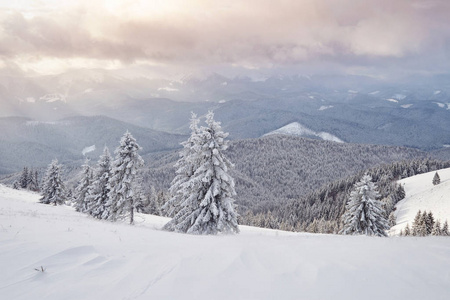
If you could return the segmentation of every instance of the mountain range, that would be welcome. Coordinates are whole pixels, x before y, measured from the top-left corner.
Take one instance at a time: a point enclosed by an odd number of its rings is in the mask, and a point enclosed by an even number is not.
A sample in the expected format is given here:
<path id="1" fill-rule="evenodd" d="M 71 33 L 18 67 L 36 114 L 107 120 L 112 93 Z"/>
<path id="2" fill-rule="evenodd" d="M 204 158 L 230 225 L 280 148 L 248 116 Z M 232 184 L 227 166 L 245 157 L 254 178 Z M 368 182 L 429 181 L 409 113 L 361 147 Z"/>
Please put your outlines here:
<path id="1" fill-rule="evenodd" d="M 257 138 L 295 122 L 311 132 L 325 132 L 347 143 L 381 144 L 405 146 L 428 150 L 439 149 L 450 144 L 450 88 L 448 75 L 410 78 L 394 82 L 362 76 L 273 76 L 257 79 L 243 76 L 231 78 L 216 74 L 200 78 L 189 76 L 180 76 L 175 79 L 163 79 L 146 77 L 141 74 L 123 74 L 101 70 L 77 70 L 58 75 L 28 77 L 0 75 L 0 117 L 18 116 L 46 122 L 77 116 L 105 116 L 146 128 L 178 134 L 187 134 L 190 113 L 194 112 L 201 116 L 212 109 L 232 139 Z"/>

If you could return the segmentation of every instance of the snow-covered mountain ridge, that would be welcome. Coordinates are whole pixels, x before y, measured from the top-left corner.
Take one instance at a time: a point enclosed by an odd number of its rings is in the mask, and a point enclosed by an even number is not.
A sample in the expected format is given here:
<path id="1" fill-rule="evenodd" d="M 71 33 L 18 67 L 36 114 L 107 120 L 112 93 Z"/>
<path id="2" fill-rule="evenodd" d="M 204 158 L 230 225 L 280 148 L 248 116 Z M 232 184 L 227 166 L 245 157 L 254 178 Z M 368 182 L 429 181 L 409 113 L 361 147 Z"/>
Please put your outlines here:
<path id="1" fill-rule="evenodd" d="M 432 182 L 435 171 L 417 175 L 397 181 L 404 186 L 406 197 L 396 205 L 396 209 L 395 213 L 397 220 L 397 225 L 391 229 L 391 234 L 398 234 L 408 223 L 411 228 L 415 216 L 419 210 L 433 213 L 435 219 L 439 219 L 443 224 L 446 220 L 450 223 L 450 168 L 437 171 L 441 179 L 441 183 L 437 185 L 433 185 Z"/>
<path id="2" fill-rule="evenodd" d="M 95 220 L 67 206 L 50 206 L 37 203 L 39 195 L 27 192 L 14 190 L 0 185 L 0 260 L 3 270 L 0 274 L 0 297 L 7 299 L 212 299 L 245 299 L 359 299 L 363 293 L 365 299 L 449 299 L 450 239 L 443 237 L 417 238 L 374 238 L 362 236 L 339 236 L 292 233 L 241 226 L 241 234 L 229 236 L 195 236 L 171 233 L 158 230 L 168 219 L 146 215 L 138 215 L 137 226 Z"/>
<path id="3" fill-rule="evenodd" d="M 327 132 L 316 132 L 307 128 L 301 124 L 297 122 L 293 122 L 276 130 L 270 132 L 264 135 L 264 136 L 276 134 L 293 135 L 305 137 L 310 137 L 317 138 L 328 141 L 332 141 L 340 143 L 344 143 L 345 142 L 334 135 Z"/>

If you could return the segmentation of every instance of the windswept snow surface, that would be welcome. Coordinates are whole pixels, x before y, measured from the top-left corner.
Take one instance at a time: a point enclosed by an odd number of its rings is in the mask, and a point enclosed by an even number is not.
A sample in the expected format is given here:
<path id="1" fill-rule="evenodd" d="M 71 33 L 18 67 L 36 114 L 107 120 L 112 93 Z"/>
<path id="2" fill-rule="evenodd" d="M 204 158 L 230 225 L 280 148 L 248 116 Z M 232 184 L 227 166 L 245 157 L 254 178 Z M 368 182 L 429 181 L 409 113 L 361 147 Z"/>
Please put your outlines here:
<path id="1" fill-rule="evenodd" d="M 425 209 L 427 212 L 432 211 L 434 218 L 441 220 L 441 226 L 446 220 L 450 223 L 450 168 L 437 171 L 442 182 L 436 186 L 431 183 L 436 171 L 434 171 L 418 175 L 403 179 L 397 182 L 404 186 L 406 197 L 396 205 L 396 211 L 397 225 L 390 229 L 390 234 L 399 234 L 401 230 L 405 227 L 408 222 L 411 228 L 415 216 L 420 209 L 423 213 Z"/>
<path id="2" fill-rule="evenodd" d="M 450 299 L 450 238 L 439 237 L 421 238 L 379 238 L 360 236 L 342 236 L 290 233 L 242 226 L 240 234 L 232 236 L 196 236 L 165 232 L 158 229 L 168 220 L 160 217 L 139 215 L 136 226 L 95 220 L 66 206 L 50 206 L 37 203 L 39 195 L 10 189 L 0 185 L 0 294 L 0 299 L 194 299 L 407 299 Z M 45 272 L 35 271 L 42 266 Z"/>

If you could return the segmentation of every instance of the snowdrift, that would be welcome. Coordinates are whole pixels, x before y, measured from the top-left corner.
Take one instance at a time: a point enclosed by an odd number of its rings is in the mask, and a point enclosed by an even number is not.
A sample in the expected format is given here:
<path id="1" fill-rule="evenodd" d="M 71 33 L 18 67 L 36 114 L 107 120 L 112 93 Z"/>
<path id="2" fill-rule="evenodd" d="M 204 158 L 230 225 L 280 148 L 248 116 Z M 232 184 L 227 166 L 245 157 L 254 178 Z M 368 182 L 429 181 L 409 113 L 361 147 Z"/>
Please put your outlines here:
<path id="1" fill-rule="evenodd" d="M 96 220 L 74 211 L 72 207 L 37 204 L 39 195 L 0 186 L 0 295 L 1 299 L 231 299 L 450 299 L 450 238 L 440 237 L 416 238 L 379 238 L 360 236 L 343 236 L 300 234 L 241 226 L 241 233 L 233 236 L 196 236 L 172 233 L 158 230 L 168 220 L 161 217 L 138 215 L 137 226 Z"/>

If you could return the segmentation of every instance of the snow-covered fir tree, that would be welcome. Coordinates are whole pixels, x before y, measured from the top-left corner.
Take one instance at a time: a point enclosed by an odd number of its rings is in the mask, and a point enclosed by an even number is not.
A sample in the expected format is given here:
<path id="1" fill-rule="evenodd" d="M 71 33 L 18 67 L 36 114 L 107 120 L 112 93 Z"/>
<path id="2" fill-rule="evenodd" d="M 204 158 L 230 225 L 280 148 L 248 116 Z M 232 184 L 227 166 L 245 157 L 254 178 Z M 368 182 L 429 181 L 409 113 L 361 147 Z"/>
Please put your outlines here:
<path id="1" fill-rule="evenodd" d="M 109 198 L 109 194 L 110 188 L 109 182 L 111 177 L 111 163 L 112 159 L 108 148 L 105 146 L 103 153 L 100 157 L 94 174 L 94 178 L 89 190 L 87 197 L 87 201 L 88 206 L 87 213 L 98 219 L 107 218 L 107 215 L 104 216 L 105 208 L 107 202 Z"/>
<path id="2" fill-rule="evenodd" d="M 20 189 L 20 185 L 18 180 L 15 180 L 12 185 L 12 188 L 18 190 Z"/>
<path id="3" fill-rule="evenodd" d="M 414 236 L 418 236 L 421 224 L 422 214 L 420 209 L 416 214 L 412 224 L 412 235 Z"/>
<path id="4" fill-rule="evenodd" d="M 434 225 L 435 221 L 432 212 L 430 211 L 425 217 L 425 223 L 426 231 L 427 235 L 430 235 L 432 232 Z"/>
<path id="5" fill-rule="evenodd" d="M 411 232 L 410 227 L 408 222 L 404 230 L 404 236 L 410 236 L 411 234 Z"/>
<path id="6" fill-rule="evenodd" d="M 391 228 L 396 225 L 396 219 L 394 211 L 393 211 L 389 214 L 388 221 L 389 227 L 391 227 Z"/>
<path id="7" fill-rule="evenodd" d="M 25 189 L 28 187 L 29 177 L 29 172 L 27 167 L 24 167 L 22 171 L 21 175 L 19 179 L 20 188 Z"/>
<path id="8" fill-rule="evenodd" d="M 39 192 L 39 184 L 38 175 L 38 171 L 35 170 L 34 172 L 30 172 L 29 178 L 30 178 L 29 184 L 28 187 L 29 190 L 37 192 L 38 190 Z"/>
<path id="9" fill-rule="evenodd" d="M 199 164 L 186 182 L 182 183 L 180 193 L 182 198 L 181 203 L 181 208 L 170 222 L 163 227 L 167 230 L 195 234 L 237 233 L 239 230 L 237 220 L 237 215 L 233 197 L 236 195 L 233 178 L 228 173 L 233 164 L 224 156 L 223 152 L 227 147 L 227 143 L 225 139 L 229 134 L 223 132 L 219 122 L 214 121 L 214 114 L 210 111 L 206 116 L 206 126 L 199 129 L 198 133 L 192 132 L 193 140 L 198 139 L 198 143 L 193 144 L 195 148 L 191 159 Z"/>
<path id="10" fill-rule="evenodd" d="M 437 171 L 434 176 L 432 181 L 433 185 L 437 185 L 440 184 L 440 177 Z"/>
<path id="11" fill-rule="evenodd" d="M 110 187 L 109 198 L 102 218 L 106 218 L 110 220 L 115 221 L 119 218 L 129 214 L 131 225 L 134 221 L 134 212 L 136 204 L 133 189 L 134 181 L 136 177 L 138 169 L 144 165 L 144 161 L 138 153 L 141 148 L 137 143 L 134 137 L 127 131 L 120 140 L 120 145 L 115 151 L 116 156 L 112 166 L 112 176 L 110 182 Z"/>
<path id="12" fill-rule="evenodd" d="M 40 203 L 57 205 L 58 204 L 64 204 L 66 200 L 66 193 L 65 188 L 63 182 L 61 178 L 61 167 L 58 163 L 58 160 L 54 159 L 51 163 L 47 169 L 41 194 L 42 194 L 42 198 L 40 199 Z"/>
<path id="13" fill-rule="evenodd" d="M 169 190 L 170 198 L 162 208 L 166 216 L 173 217 L 177 214 L 181 207 L 181 203 L 183 202 L 184 186 L 193 175 L 195 171 L 199 166 L 200 160 L 199 162 L 200 142 L 200 138 L 198 125 L 199 121 L 196 114 L 192 113 L 190 123 L 191 135 L 186 141 L 182 142 L 183 148 L 180 152 L 178 160 L 174 166 L 176 169 L 176 175 L 172 182 Z"/>
<path id="14" fill-rule="evenodd" d="M 74 197 L 75 207 L 76 211 L 81 212 L 88 212 L 88 200 L 87 196 L 89 195 L 89 190 L 91 186 L 93 179 L 93 171 L 89 165 L 89 161 L 90 160 L 86 159 L 82 167 L 82 177 L 80 181 L 75 189 L 75 193 Z"/>
<path id="15" fill-rule="evenodd" d="M 442 235 L 441 226 L 440 222 L 441 221 L 437 220 L 436 221 L 434 224 L 434 225 L 431 235 L 435 236 L 439 236 Z"/>
<path id="16" fill-rule="evenodd" d="M 348 201 L 346 207 L 346 211 L 342 218 L 344 224 L 340 234 L 360 234 L 380 236 L 386 236 L 385 230 L 389 229 L 388 223 L 384 215 L 381 201 L 377 200 L 379 196 L 375 183 L 372 182 L 372 178 L 368 175 L 364 175 L 360 181 L 356 183 Z"/>
<path id="17" fill-rule="evenodd" d="M 449 231 L 448 224 L 447 220 L 446 220 L 443 225 L 442 229 L 441 230 L 441 235 L 445 236 L 449 236 Z"/>

